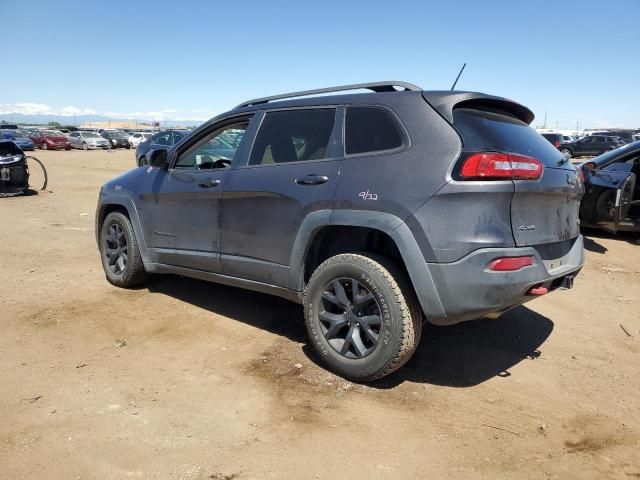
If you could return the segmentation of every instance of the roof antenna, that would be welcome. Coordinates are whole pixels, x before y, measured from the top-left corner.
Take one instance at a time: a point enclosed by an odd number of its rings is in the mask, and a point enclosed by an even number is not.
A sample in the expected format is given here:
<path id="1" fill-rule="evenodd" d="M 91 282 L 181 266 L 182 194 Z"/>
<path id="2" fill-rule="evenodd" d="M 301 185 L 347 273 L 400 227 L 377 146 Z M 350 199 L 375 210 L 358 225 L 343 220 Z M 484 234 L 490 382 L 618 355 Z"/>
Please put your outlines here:
<path id="1" fill-rule="evenodd" d="M 450 90 L 453 91 L 460 77 L 466 66 L 466 61 L 461 68 Z"/>

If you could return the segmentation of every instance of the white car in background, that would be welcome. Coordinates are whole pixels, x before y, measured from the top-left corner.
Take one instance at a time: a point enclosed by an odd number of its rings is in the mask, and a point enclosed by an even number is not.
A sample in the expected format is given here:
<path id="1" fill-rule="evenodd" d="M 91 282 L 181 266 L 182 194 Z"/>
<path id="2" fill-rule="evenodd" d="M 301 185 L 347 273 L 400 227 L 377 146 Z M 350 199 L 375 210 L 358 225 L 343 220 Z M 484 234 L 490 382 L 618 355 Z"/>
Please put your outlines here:
<path id="1" fill-rule="evenodd" d="M 150 138 L 153 134 L 153 132 L 132 132 L 129 137 L 129 141 L 130 145 L 134 148 L 138 146 L 140 142 L 144 141 Z"/>

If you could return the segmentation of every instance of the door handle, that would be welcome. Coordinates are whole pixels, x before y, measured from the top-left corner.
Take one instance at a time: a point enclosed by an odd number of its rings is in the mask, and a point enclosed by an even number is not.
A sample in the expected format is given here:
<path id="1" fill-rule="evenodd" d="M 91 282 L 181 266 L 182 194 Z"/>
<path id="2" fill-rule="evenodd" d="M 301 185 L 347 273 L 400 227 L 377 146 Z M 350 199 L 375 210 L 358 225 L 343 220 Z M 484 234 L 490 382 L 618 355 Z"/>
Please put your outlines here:
<path id="1" fill-rule="evenodd" d="M 310 174 L 306 176 L 295 180 L 295 183 L 301 185 L 317 185 L 325 183 L 329 181 L 329 177 L 324 175 Z"/>
<path id="2" fill-rule="evenodd" d="M 216 179 L 208 179 L 198 184 L 199 187 L 205 188 L 209 188 L 217 186 L 221 183 L 220 180 Z"/>

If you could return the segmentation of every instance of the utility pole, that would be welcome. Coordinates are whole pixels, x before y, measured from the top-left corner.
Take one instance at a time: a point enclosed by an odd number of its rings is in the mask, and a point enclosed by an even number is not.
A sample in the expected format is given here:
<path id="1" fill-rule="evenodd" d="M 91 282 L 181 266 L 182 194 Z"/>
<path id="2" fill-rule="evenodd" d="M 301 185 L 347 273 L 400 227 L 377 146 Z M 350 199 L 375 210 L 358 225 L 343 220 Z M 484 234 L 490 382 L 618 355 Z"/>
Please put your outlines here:
<path id="1" fill-rule="evenodd" d="M 547 127 L 547 110 L 545 110 L 544 122 L 543 127 L 544 128 L 546 129 Z"/>

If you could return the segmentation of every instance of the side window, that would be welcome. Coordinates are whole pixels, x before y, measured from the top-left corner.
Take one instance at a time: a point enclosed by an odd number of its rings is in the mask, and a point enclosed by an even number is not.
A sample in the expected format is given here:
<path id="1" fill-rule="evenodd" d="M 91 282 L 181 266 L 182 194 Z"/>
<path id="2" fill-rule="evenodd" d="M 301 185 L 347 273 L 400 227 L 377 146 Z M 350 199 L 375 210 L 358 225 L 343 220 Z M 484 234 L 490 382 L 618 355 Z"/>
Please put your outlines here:
<path id="1" fill-rule="evenodd" d="M 266 114 L 254 143 L 250 158 L 249 165 L 261 165 L 323 159 L 327 157 L 327 151 L 335 121 L 335 108 L 319 108 L 315 109 L 272 112 Z"/>
<path id="2" fill-rule="evenodd" d="M 161 133 L 157 135 L 154 139 L 153 143 L 156 144 L 166 146 L 170 146 L 171 137 L 172 133 L 170 132 L 164 132 L 166 133 Z"/>
<path id="3" fill-rule="evenodd" d="M 225 139 L 232 135 L 242 137 L 248 126 L 249 120 L 226 126 L 221 129 L 215 131 L 199 141 L 179 156 L 174 168 L 204 170 L 208 170 L 228 167 L 232 162 L 240 143 L 234 144 L 228 143 Z"/>
<path id="4" fill-rule="evenodd" d="M 346 155 L 388 150 L 403 146 L 403 140 L 402 135 L 396 122 L 388 111 L 380 108 L 362 107 L 348 107 L 346 112 L 345 129 L 345 151 Z"/>

